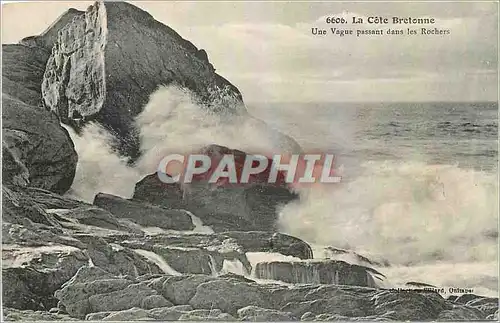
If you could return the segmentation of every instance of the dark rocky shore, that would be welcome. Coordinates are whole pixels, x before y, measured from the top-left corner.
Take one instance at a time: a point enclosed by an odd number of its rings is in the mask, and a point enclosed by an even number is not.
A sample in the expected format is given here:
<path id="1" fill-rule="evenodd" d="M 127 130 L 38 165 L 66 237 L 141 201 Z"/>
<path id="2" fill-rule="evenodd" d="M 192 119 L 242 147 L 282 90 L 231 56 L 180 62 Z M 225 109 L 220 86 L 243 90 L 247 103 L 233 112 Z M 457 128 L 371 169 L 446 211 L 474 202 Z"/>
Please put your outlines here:
<path id="1" fill-rule="evenodd" d="M 384 275 L 373 268 L 387 266 L 357 255 L 366 266 L 330 259 L 313 259 L 312 248 L 303 240 L 276 232 L 276 207 L 299 198 L 282 184 L 271 185 L 258 180 L 245 187 L 217 187 L 204 183 L 182 185 L 161 183 L 154 173 L 136 183 L 133 198 L 126 199 L 103 192 L 96 195 L 92 205 L 63 196 L 72 186 L 78 159 L 72 140 L 60 122 L 79 130 L 89 121 L 96 121 L 116 136 L 115 149 L 133 162 L 139 155 L 139 139 L 134 120 L 158 86 L 176 84 L 192 91 L 201 104 L 212 113 L 223 115 L 247 115 L 242 96 L 236 87 L 216 73 L 206 53 L 142 10 L 124 2 L 97 3 L 84 12 L 71 9 L 65 13 L 41 35 L 25 38 L 19 44 L 3 45 L 3 112 L 2 259 L 3 311 L 5 320 L 208 320 L 212 321 L 415 320 L 498 320 L 498 299 L 469 294 L 445 299 L 439 294 L 421 287 L 405 291 L 380 288 Z M 248 254 L 257 252 L 271 252 L 293 257 L 294 261 L 250 262 Z M 236 155 L 245 153 L 214 145 L 206 148 L 211 154 L 228 150 Z M 228 265 L 240 266 L 241 275 L 226 270 Z M 162 229 L 154 234 L 147 230 L 153 227 Z M 331 247 L 335 253 L 347 252 Z"/>

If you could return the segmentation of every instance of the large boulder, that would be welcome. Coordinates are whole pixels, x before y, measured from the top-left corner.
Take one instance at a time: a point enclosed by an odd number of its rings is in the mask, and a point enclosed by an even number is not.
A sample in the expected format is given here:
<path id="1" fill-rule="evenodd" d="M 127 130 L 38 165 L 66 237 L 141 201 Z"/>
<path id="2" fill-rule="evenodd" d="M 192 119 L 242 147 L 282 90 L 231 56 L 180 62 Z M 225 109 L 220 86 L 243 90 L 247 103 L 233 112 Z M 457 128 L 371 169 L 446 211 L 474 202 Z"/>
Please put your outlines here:
<path id="1" fill-rule="evenodd" d="M 12 183 L 17 185 L 38 187 L 61 193 L 66 192 L 71 186 L 76 168 L 77 156 L 70 138 L 66 130 L 60 126 L 58 119 L 54 114 L 42 108 L 43 104 L 41 86 L 46 65 L 54 39 L 53 35 L 57 34 L 69 18 L 63 18 L 60 23 L 52 25 L 44 34 L 43 41 L 38 42 L 22 41 L 18 44 L 2 44 L 2 103 L 3 107 L 2 120 L 3 183 Z M 74 10 L 67 15 L 74 15 Z"/>
<path id="2" fill-rule="evenodd" d="M 141 283 L 136 284 L 131 284 L 122 290 L 106 293 L 102 293 L 95 295 L 91 295 L 88 300 L 92 312 L 111 311 L 117 311 L 129 309 L 135 307 L 140 307 L 150 309 L 150 299 L 153 297 L 158 299 L 158 307 L 162 307 L 172 305 L 167 301 L 154 290 Z"/>
<path id="3" fill-rule="evenodd" d="M 92 267 L 86 266 L 79 269 L 77 273 L 58 290 L 56 291 L 55 296 L 59 301 L 58 307 L 64 310 L 73 317 L 82 318 L 91 313 L 121 311 L 137 307 L 137 308 L 148 309 L 172 306 L 172 304 L 144 282 L 140 281 L 140 279 L 129 276 L 116 276 L 98 267 Z"/>
<path id="4" fill-rule="evenodd" d="M 41 84 L 45 70 L 45 66 L 50 54 L 42 48 L 33 48 L 18 44 L 2 44 L 2 51 L 3 58 L 2 65 L 2 93 L 33 107 L 42 107 Z"/>
<path id="5" fill-rule="evenodd" d="M 194 295 L 198 286 L 203 283 L 217 279 L 214 277 L 203 275 L 184 275 L 180 276 L 162 277 L 151 281 L 149 285 L 156 290 L 157 290 L 167 299 L 176 305 L 187 304 Z"/>
<path id="6" fill-rule="evenodd" d="M 109 293 L 121 290 L 134 283 L 130 279 L 126 279 L 114 276 L 102 269 L 97 267 L 88 267 L 86 266 L 79 269 L 77 273 L 60 288 L 54 295 L 59 301 L 58 306 L 64 309 L 67 313 L 73 317 L 82 318 L 87 314 L 93 312 L 90 307 L 89 298 L 94 295 Z"/>
<path id="7" fill-rule="evenodd" d="M 450 305 L 438 294 L 434 292 L 420 291 L 406 291 L 396 292 L 389 290 L 385 290 L 373 295 L 372 300 L 374 303 L 374 312 L 379 315 L 388 314 L 391 319 L 401 321 L 408 321 L 419 320 L 424 321 L 431 320 L 435 320 L 443 310 L 450 308 Z"/>
<path id="8" fill-rule="evenodd" d="M 64 193 L 70 188 L 75 174 L 78 157 L 67 131 L 61 127 L 56 116 L 49 112 L 24 103 L 7 95 L 3 95 L 2 100 L 3 108 L 2 119 L 3 125 L 2 129 L 3 155 L 3 182 L 24 186 L 28 185 L 49 190 L 58 193 Z"/>
<path id="9" fill-rule="evenodd" d="M 350 264 L 343 261 L 327 260 L 324 261 L 310 260 L 308 261 L 303 261 L 287 262 L 283 261 L 265 262 L 258 263 L 256 267 L 255 272 L 257 278 L 266 279 L 278 280 L 290 283 L 315 284 L 332 284 L 349 285 L 369 287 L 376 287 L 373 275 L 376 271 L 366 267 Z"/>
<path id="10" fill-rule="evenodd" d="M 313 259 L 313 253 L 311 248 L 307 243 L 300 239 L 292 236 L 280 233 L 272 233 L 265 231 L 229 231 L 222 234 L 236 240 L 241 245 L 249 252 L 274 252 L 303 259 Z"/>
<path id="11" fill-rule="evenodd" d="M 152 204 L 163 206 L 172 209 L 182 209 L 185 205 L 183 198 L 183 191 L 180 185 L 176 184 L 177 183 L 170 184 L 160 181 L 156 173 L 146 176 L 138 182 L 135 185 L 133 198 L 137 200 L 146 201 Z"/>
<path id="12" fill-rule="evenodd" d="M 221 232 L 235 230 L 251 230 L 255 229 L 251 222 L 243 217 L 222 211 L 218 213 L 210 212 L 203 212 L 196 203 L 188 204 L 187 197 L 180 185 L 176 184 L 169 184 L 161 182 L 156 173 L 144 177 L 136 184 L 133 199 L 165 207 L 169 209 L 184 209 L 190 211 L 200 218 L 205 225 L 209 226 L 216 232 Z M 227 207 L 228 201 L 232 209 L 238 204 L 233 204 L 229 199 L 224 204 L 220 204 L 219 208 Z M 234 203 L 241 203 L 241 200 Z M 217 207 L 215 204 L 211 207 Z M 220 188 L 221 192 L 224 188 Z"/>
<path id="13" fill-rule="evenodd" d="M 161 181 L 157 174 L 148 175 L 135 185 L 134 199 L 141 200 L 171 208 L 182 208 L 190 211 L 200 218 L 204 224 L 212 227 L 215 232 L 230 231 L 248 231 L 252 230 L 265 231 L 276 231 L 277 210 L 278 207 L 298 198 L 297 194 L 291 192 L 285 183 L 283 173 L 279 172 L 276 183 L 268 183 L 271 167 L 271 160 L 268 158 L 268 167 L 264 172 L 251 176 L 248 183 L 228 184 L 222 179 L 217 183 L 207 183 L 223 155 L 234 155 L 237 176 L 240 177 L 247 153 L 241 151 L 217 145 L 210 145 L 201 149 L 198 153 L 208 156 L 212 161 L 212 166 L 207 172 L 195 176 L 192 183 L 165 183 Z"/>
<path id="14" fill-rule="evenodd" d="M 165 235 L 156 235 L 152 237 L 146 237 L 139 239 L 128 239 L 119 243 L 123 246 L 134 250 L 139 254 L 153 261 L 167 273 L 172 274 L 186 273 L 191 274 L 217 275 L 224 267 L 225 261 L 239 262 L 244 271 L 251 272 L 251 266 L 240 246 L 234 243 L 229 243 L 219 241 L 216 236 L 213 241 L 208 241 L 213 236 L 207 236 L 205 243 L 198 243 L 196 238 L 189 242 L 190 233 L 184 243 L 174 242 L 176 237 L 162 239 Z M 169 241 L 175 243 L 170 245 Z"/>
<path id="15" fill-rule="evenodd" d="M 88 8 L 84 15 L 76 15 L 59 33 L 47 65 L 42 86 L 43 98 L 46 106 L 57 113 L 64 123 L 77 125 L 83 120 L 97 120 L 117 135 L 121 152 L 130 155 L 138 154 L 138 138 L 133 125 L 134 117 L 140 113 L 152 94 L 160 85 L 175 84 L 187 88 L 197 95 L 204 105 L 215 112 L 227 114 L 246 113 L 241 96 L 237 88 L 215 72 L 204 50 L 200 50 L 173 30 L 157 21 L 148 13 L 130 4 L 123 2 L 99 2 Z"/>
<path id="16" fill-rule="evenodd" d="M 198 234 L 192 233 L 188 234 L 171 232 L 152 235 L 136 238 L 129 237 L 124 240 L 119 236 L 116 240 L 111 237 L 105 238 L 110 242 L 126 247 L 156 260 L 157 264 L 167 263 L 170 271 L 175 271 L 179 273 L 206 274 L 210 275 L 228 271 L 227 266 L 233 265 L 239 268 L 231 269 L 234 274 L 250 274 L 253 269 L 246 255 L 247 252 L 275 252 L 304 259 L 312 257 L 311 248 L 300 239 L 278 233 L 266 232 L 231 232 L 204 234 Z"/>
<path id="17" fill-rule="evenodd" d="M 93 204 L 107 210 L 118 218 L 125 218 L 129 219 L 135 223 L 145 227 L 157 227 L 165 229 L 180 230 L 192 230 L 194 227 L 191 217 L 186 211 L 175 209 L 167 209 L 163 207 L 148 204 L 141 201 L 136 201 L 124 199 L 120 197 L 108 194 L 100 193 L 95 196 Z"/>

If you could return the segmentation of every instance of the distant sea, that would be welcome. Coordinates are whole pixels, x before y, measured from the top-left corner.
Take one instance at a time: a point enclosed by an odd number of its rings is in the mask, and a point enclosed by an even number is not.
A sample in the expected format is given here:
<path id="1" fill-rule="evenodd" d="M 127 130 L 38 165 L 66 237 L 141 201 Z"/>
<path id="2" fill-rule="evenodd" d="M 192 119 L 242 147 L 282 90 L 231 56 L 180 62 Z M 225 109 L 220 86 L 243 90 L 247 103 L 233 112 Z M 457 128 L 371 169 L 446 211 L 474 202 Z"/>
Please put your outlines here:
<path id="1" fill-rule="evenodd" d="M 249 108 L 251 112 L 275 127 L 291 135 L 306 149 L 318 148 L 332 150 L 341 157 L 351 157 L 360 160 L 420 160 L 429 163 L 456 165 L 460 167 L 496 172 L 498 164 L 498 104 L 494 102 L 483 102 L 461 103 L 452 102 L 447 103 L 287 103 L 255 104 Z"/>

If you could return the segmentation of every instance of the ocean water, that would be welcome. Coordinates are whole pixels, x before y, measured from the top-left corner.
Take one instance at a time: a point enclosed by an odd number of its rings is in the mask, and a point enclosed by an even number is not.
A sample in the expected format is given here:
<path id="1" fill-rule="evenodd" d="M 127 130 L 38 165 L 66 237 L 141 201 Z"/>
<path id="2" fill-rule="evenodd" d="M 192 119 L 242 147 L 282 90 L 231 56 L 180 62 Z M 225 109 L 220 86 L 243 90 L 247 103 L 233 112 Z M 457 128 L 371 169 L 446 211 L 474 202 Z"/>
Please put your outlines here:
<path id="1" fill-rule="evenodd" d="M 362 161 L 377 160 L 407 160 L 420 161 L 431 164 L 445 164 L 495 172 L 498 165 L 498 104 L 489 102 L 479 103 L 300 103 L 265 103 L 249 105 L 250 112 L 296 139 L 305 150 L 314 149 L 329 150 L 337 154 L 339 158 Z"/>
<path id="2" fill-rule="evenodd" d="M 391 266 L 377 269 L 388 277 L 387 286 L 398 286 L 410 281 L 420 281 L 442 287 L 471 288 L 478 294 L 498 296 L 498 152 L 497 105 L 488 103 L 386 103 L 375 104 L 307 103 L 262 103 L 247 105 L 250 114 L 295 139 L 305 151 L 335 153 L 337 173 L 342 176 L 342 183 L 323 184 L 299 189 L 300 199 L 278 208 L 280 231 L 302 238 L 313 246 L 317 257 L 321 257 L 323 247 L 330 246 L 351 250 L 368 257 L 389 262 Z M 206 113 L 206 109 L 197 105 L 187 91 L 169 86 L 160 89 L 152 95 L 150 101 L 135 121 L 141 137 L 142 156 L 133 167 L 111 149 L 113 137 L 97 124 L 91 122 L 79 136 L 67 127 L 79 156 L 75 180 L 68 195 L 90 202 L 99 191 L 128 198 L 132 196 L 135 183 L 143 177 L 156 171 L 159 162 L 167 153 L 185 153 L 212 143 L 246 151 L 276 151 L 280 149 L 280 136 L 257 119 L 246 117 L 229 121 L 223 117 Z"/>
<path id="3" fill-rule="evenodd" d="M 280 226 L 282 231 L 304 239 L 316 247 L 333 246 L 347 249 L 390 262 L 392 267 L 380 269 L 397 286 L 409 281 L 420 281 L 447 287 L 472 288 L 478 293 L 498 296 L 498 107 L 496 103 L 324 103 L 292 104 L 280 103 L 276 104 L 256 104 L 249 107 L 250 112 L 296 139 L 305 151 L 328 151 L 336 154 L 336 165 L 343 178 L 340 184 L 329 184 L 301 191 L 301 201 L 288 204 L 280 211 Z"/>

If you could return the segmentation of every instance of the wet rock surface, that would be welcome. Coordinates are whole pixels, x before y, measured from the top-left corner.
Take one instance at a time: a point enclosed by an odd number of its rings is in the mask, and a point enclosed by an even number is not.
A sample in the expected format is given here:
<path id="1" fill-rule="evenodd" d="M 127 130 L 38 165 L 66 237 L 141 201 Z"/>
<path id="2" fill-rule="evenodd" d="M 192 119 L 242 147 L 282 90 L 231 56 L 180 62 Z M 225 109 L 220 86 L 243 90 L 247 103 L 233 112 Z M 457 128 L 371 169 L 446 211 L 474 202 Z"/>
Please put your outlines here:
<path id="1" fill-rule="evenodd" d="M 224 154 L 234 156 L 237 176 L 240 179 L 246 153 L 241 151 L 217 145 L 211 145 L 201 149 L 199 153 L 209 157 L 212 161 L 212 168 L 208 171 L 194 177 L 192 183 L 163 183 L 156 173 L 147 176 L 135 185 L 134 199 L 156 204 L 172 209 L 185 209 L 195 214 L 207 225 L 211 226 L 216 232 L 231 231 L 276 231 L 277 209 L 281 206 L 298 198 L 285 184 L 283 174 L 279 173 L 276 183 L 268 183 L 270 166 L 266 171 L 251 178 L 245 185 L 225 183 L 223 179 L 214 184 L 208 182 L 220 160 Z"/>
<path id="2" fill-rule="evenodd" d="M 8 96 L 12 99 L 22 102 L 34 109 L 42 106 L 41 84 L 45 70 L 45 66 L 50 54 L 41 48 L 32 48 L 19 44 L 2 44 L 2 53 L 3 57 L 2 68 L 2 94 Z"/>
<path id="3" fill-rule="evenodd" d="M 257 265 L 256 270 L 256 277 L 264 279 L 278 280 L 290 283 L 315 284 L 330 284 L 351 285 L 373 287 L 377 286 L 373 277 L 376 272 L 361 266 L 349 264 L 343 261 L 337 261 L 332 260 L 328 261 L 282 262 L 262 262 Z"/>
<path id="4" fill-rule="evenodd" d="M 3 183 L 11 183 L 16 185 L 37 187 L 60 193 L 66 192 L 71 185 L 74 177 L 78 158 L 71 140 L 66 130 L 62 128 L 57 117 L 43 108 L 42 92 L 41 87 L 42 82 L 53 41 L 50 37 L 45 37 L 44 46 L 39 46 L 22 42 L 18 44 L 2 44 L 2 150 L 3 154 L 2 167 Z M 49 32 L 54 35 L 62 28 L 64 24 L 52 25 Z"/>
<path id="5" fill-rule="evenodd" d="M 244 320 L 248 321 L 335 320 L 474 320 L 493 319 L 498 312 L 498 299 L 472 295 L 466 295 L 448 300 L 436 293 L 420 290 L 399 291 L 368 287 L 366 277 L 376 274 L 365 267 L 332 260 L 284 262 L 273 268 L 266 268 L 272 263 L 257 263 L 255 269 L 245 256 L 249 252 L 280 252 L 285 255 L 306 259 L 313 255 L 306 243 L 296 238 L 271 232 L 249 232 L 200 233 L 181 231 L 164 231 L 152 234 L 123 225 L 115 215 L 103 209 L 40 189 L 14 188 L 18 198 L 38 206 L 37 212 L 52 217 L 47 222 L 28 217 L 18 223 L 3 222 L 3 303 L 7 320 L 51 319 L 142 320 Z M 326 272 L 329 281 L 310 281 L 306 284 L 278 284 L 277 280 L 259 284 L 257 272 L 273 275 L 277 271 L 286 277 L 300 277 L 290 264 L 305 262 L 316 268 L 300 267 L 304 274 L 315 278 L 315 272 Z M 228 271 L 228 264 L 240 264 L 239 269 L 246 277 Z M 86 219 L 93 219 L 94 223 L 80 223 Z M 96 219 L 95 210 L 101 211 L 101 216 Z M 70 216 L 78 209 L 80 216 Z"/>
<path id="6" fill-rule="evenodd" d="M 262 308 L 255 306 L 246 306 L 238 310 L 238 315 L 240 320 L 243 321 L 293 321 L 297 320 L 292 313 L 288 312 L 284 312 L 272 309 Z"/>
<path id="7" fill-rule="evenodd" d="M 110 212 L 118 218 L 127 218 L 139 225 L 144 226 L 157 227 L 165 229 L 182 230 L 192 230 L 194 227 L 190 216 L 185 210 L 169 209 L 163 208 L 156 205 L 149 205 L 146 203 L 136 202 L 132 200 L 127 200 L 120 197 L 107 194 L 100 193 L 95 196 L 93 204 Z"/>

